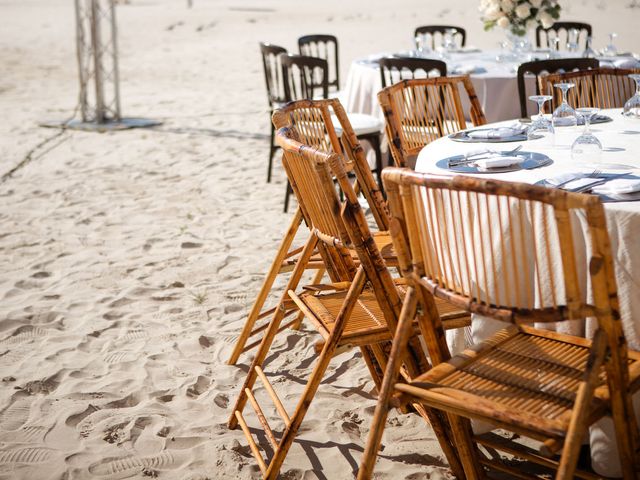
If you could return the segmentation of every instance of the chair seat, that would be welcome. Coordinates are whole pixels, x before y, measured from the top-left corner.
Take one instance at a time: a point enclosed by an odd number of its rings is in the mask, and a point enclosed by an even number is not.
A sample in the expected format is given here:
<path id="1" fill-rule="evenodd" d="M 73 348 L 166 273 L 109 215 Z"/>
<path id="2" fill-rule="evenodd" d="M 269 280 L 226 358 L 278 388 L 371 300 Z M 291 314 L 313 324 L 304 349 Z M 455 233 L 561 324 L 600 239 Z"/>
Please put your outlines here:
<path id="1" fill-rule="evenodd" d="M 364 345 L 379 342 L 392 340 L 382 311 L 372 290 L 365 290 L 360 296 L 353 311 L 350 316 L 340 341 L 340 345 Z M 331 334 L 335 320 L 344 303 L 347 293 L 347 289 L 335 291 L 305 291 L 298 296 L 298 300 L 305 304 L 308 312 L 313 314 L 310 318 L 316 325 L 325 339 Z M 461 310 L 449 303 L 436 299 L 436 304 L 443 321 L 457 319 L 469 318 L 468 312 Z M 403 279 L 396 279 L 399 291 L 403 297 L 406 292 Z"/>
<path id="2" fill-rule="evenodd" d="M 566 434 L 578 388 L 583 378 L 591 342 L 585 339 L 526 327 L 510 327 L 499 332 L 477 349 L 468 350 L 446 362 L 438 365 L 409 384 L 397 384 L 396 389 L 433 407 L 447 411 L 490 422 L 494 425 L 529 434 L 536 433 L 538 438 L 561 438 Z M 603 369 L 591 406 L 590 418 L 594 420 L 604 415 L 607 409 L 608 389 L 605 382 L 606 376 Z M 640 357 L 637 352 L 629 351 L 629 366 L 631 386 L 638 381 L 640 371 Z"/>
<path id="3" fill-rule="evenodd" d="M 375 116 L 358 113 L 347 113 L 347 116 L 357 137 L 370 134 L 381 133 L 384 126 L 382 121 Z M 336 133 L 340 136 L 342 132 L 337 119 L 333 122 L 336 127 Z"/>

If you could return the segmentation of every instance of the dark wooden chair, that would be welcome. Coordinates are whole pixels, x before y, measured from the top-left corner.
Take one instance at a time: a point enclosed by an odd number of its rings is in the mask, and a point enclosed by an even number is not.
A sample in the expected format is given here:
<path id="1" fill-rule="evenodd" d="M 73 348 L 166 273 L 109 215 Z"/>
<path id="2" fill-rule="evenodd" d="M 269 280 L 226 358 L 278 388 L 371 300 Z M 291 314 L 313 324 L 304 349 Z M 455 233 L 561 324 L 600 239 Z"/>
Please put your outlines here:
<path id="1" fill-rule="evenodd" d="M 460 44 L 463 48 L 466 44 L 466 32 L 464 28 L 456 26 L 444 25 L 426 25 L 424 26 L 420 26 L 415 29 L 414 37 L 421 36 L 426 37 L 430 37 L 431 41 L 431 50 L 435 49 L 442 44 L 445 32 L 449 29 L 456 29 L 456 35 L 461 37 Z"/>
<path id="2" fill-rule="evenodd" d="M 585 70 L 599 67 L 599 60 L 590 58 L 564 58 L 560 59 L 555 59 L 534 61 L 522 63 L 518 68 L 517 73 L 517 82 L 521 113 L 522 118 L 527 117 L 527 100 L 528 96 L 525 83 L 525 76 L 530 75 L 535 75 L 535 94 L 540 94 L 540 88 L 539 83 L 541 74 L 546 73 L 556 73 L 560 71 L 565 72 L 576 70 Z"/>
<path id="3" fill-rule="evenodd" d="M 628 350 L 620 316 L 612 253 L 603 205 L 598 197 L 533 185 L 464 176 L 446 177 L 429 176 L 396 167 L 383 172 L 391 213 L 391 231 L 402 274 L 419 298 L 417 307 L 406 300 L 402 310 L 432 311 L 433 297 L 505 323 L 506 328 L 452 358 L 436 313 L 423 334 L 433 368 L 408 383 L 397 383 L 398 373 L 411 331 L 411 315 L 403 316 L 397 326 L 358 480 L 370 480 L 389 407 L 416 401 L 450 419 L 453 441 L 467 479 L 516 478 L 596 479 L 594 474 L 575 470 L 583 439 L 590 426 L 607 414 L 612 415 L 623 479 L 637 479 L 640 472 L 640 435 L 631 399 L 638 390 L 640 377 L 640 352 Z M 594 318 L 594 335 L 588 339 L 532 327 L 536 323 L 572 321 Z M 516 435 L 473 434 L 468 420 L 478 420 Z M 516 462 L 504 460 L 498 451 L 527 461 L 520 470 Z M 584 221 L 584 228 L 576 231 L 577 219 Z"/>
<path id="4" fill-rule="evenodd" d="M 592 36 L 592 26 L 589 24 L 581 22 L 555 22 L 552 26 L 546 29 L 541 26 L 536 27 L 536 46 L 539 48 L 543 48 L 550 47 L 549 40 L 554 37 L 564 39 L 564 41 L 560 44 L 566 46 L 568 37 L 569 30 L 576 29 L 580 31 L 578 39 L 579 48 L 583 50 L 586 48 L 587 38 Z"/>
<path id="5" fill-rule="evenodd" d="M 281 57 L 283 71 L 285 95 L 288 101 L 308 99 L 328 99 L 328 62 L 322 58 L 288 54 Z M 375 152 L 377 172 L 381 171 L 382 162 L 381 143 L 382 124 L 374 117 L 362 114 L 354 115 L 349 118 L 358 140 L 369 142 Z M 284 211 L 287 212 L 291 191 L 289 185 L 286 190 Z"/>
<path id="6" fill-rule="evenodd" d="M 434 59 L 399 57 L 387 57 L 379 60 L 382 88 L 386 87 L 404 79 L 423 78 L 429 77 L 433 71 L 437 71 L 443 77 L 447 75 L 447 67 L 445 62 Z"/>
<path id="7" fill-rule="evenodd" d="M 280 60 L 280 55 L 288 52 L 285 48 L 275 45 L 261 42 L 260 47 L 267 91 L 268 101 L 270 109 L 269 120 L 275 110 L 283 105 L 287 102 L 284 89 L 284 85 Z M 273 158 L 275 151 L 279 148 L 275 143 L 275 130 L 270 119 L 270 146 L 268 165 L 267 182 L 271 182 Z"/>
<path id="8" fill-rule="evenodd" d="M 299 54 L 307 56 L 311 56 L 325 59 L 327 61 L 329 70 L 328 75 L 328 84 L 330 91 L 338 91 L 340 88 L 339 63 L 338 42 L 337 37 L 327 34 L 314 34 L 302 36 L 298 40 Z"/>

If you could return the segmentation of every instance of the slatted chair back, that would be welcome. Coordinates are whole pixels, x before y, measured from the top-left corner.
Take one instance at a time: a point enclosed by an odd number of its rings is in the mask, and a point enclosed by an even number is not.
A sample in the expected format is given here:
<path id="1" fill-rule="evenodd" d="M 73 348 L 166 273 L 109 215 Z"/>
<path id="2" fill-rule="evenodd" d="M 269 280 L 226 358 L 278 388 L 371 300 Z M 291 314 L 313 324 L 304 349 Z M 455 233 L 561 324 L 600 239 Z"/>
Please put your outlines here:
<path id="1" fill-rule="evenodd" d="M 446 25 L 426 25 L 424 26 L 420 26 L 415 29 L 414 37 L 423 37 L 423 45 L 425 41 L 429 42 L 432 50 L 436 49 L 437 47 L 442 46 L 444 35 L 447 30 L 456 30 L 455 36 L 459 37 L 459 43 L 463 48 L 466 44 L 466 30 L 462 27 Z"/>
<path id="2" fill-rule="evenodd" d="M 316 57 L 325 59 L 328 64 L 328 81 L 329 89 L 337 91 L 340 87 L 339 64 L 338 41 L 336 36 L 327 34 L 314 34 L 300 37 L 298 40 L 299 53 L 302 55 Z"/>
<path id="3" fill-rule="evenodd" d="M 640 69 L 622 69 L 598 68 L 589 70 L 552 74 L 540 77 L 540 91 L 549 95 L 553 95 L 553 106 L 555 107 L 561 103 L 562 95 L 558 88 L 554 88 L 553 84 L 567 82 L 574 83 L 575 87 L 570 89 L 567 94 L 567 100 L 571 105 L 583 107 L 594 107 L 603 109 L 614 108 L 622 108 L 627 100 L 635 94 L 636 84 L 628 75 L 640 73 Z"/>
<path id="4" fill-rule="evenodd" d="M 547 74 L 561 72 L 567 72 L 575 70 L 585 70 L 599 67 L 599 60 L 590 58 L 563 58 L 561 59 L 555 59 L 534 61 L 522 63 L 518 68 L 517 73 L 517 82 L 521 113 L 522 118 L 527 117 L 527 101 L 528 95 L 533 95 L 533 92 L 527 93 L 525 82 L 525 76 L 530 75 L 535 75 L 535 94 L 540 94 L 540 80 L 541 74 Z"/>
<path id="5" fill-rule="evenodd" d="M 282 74 L 284 81 L 284 90 L 287 101 L 291 101 L 305 99 L 312 99 L 316 97 L 328 98 L 328 65 L 326 60 L 320 58 L 293 54 L 280 55 L 280 59 L 282 66 Z"/>
<path id="6" fill-rule="evenodd" d="M 382 231 L 388 230 L 388 212 L 386 202 L 382 193 L 372 174 L 363 149 L 355 134 L 344 109 L 338 99 L 325 99 L 321 100 L 302 100 L 289 103 L 273 114 L 273 122 L 277 129 L 288 128 L 295 132 L 297 138 L 301 143 L 318 148 L 326 152 L 341 154 L 349 166 L 355 172 L 356 178 L 355 190 L 362 192 L 370 207 L 378 228 Z"/>
<path id="7" fill-rule="evenodd" d="M 469 76 L 460 76 L 456 77 L 440 77 L 425 79 L 404 80 L 380 91 L 378 96 L 385 118 L 388 139 L 394 161 L 397 166 L 413 168 L 418 153 L 425 145 L 438 138 L 467 128 L 467 113 L 474 126 L 486 124 L 486 120 Z M 460 91 L 464 91 L 469 103 L 469 110 L 465 112 Z"/>
<path id="8" fill-rule="evenodd" d="M 261 42 L 260 47 L 267 90 L 269 105 L 272 109 L 286 102 L 287 98 L 285 94 L 284 81 L 282 67 L 280 60 L 280 55 L 288 53 L 285 48 L 275 45 Z"/>
<path id="9" fill-rule="evenodd" d="M 589 24 L 581 22 L 555 22 L 551 27 L 546 29 L 541 26 L 536 27 L 536 46 L 539 48 L 546 48 L 550 47 L 550 42 L 551 38 L 562 38 L 566 41 L 560 43 L 566 46 L 569 33 L 570 30 L 575 29 L 579 31 L 578 42 L 580 48 L 585 49 L 587 38 L 592 36 L 592 26 Z"/>
<path id="10" fill-rule="evenodd" d="M 382 86 L 383 88 L 404 79 L 425 78 L 434 76 L 434 72 L 441 76 L 447 76 L 447 67 L 446 63 L 440 60 L 432 59 L 415 58 L 387 57 L 379 60 Z"/>

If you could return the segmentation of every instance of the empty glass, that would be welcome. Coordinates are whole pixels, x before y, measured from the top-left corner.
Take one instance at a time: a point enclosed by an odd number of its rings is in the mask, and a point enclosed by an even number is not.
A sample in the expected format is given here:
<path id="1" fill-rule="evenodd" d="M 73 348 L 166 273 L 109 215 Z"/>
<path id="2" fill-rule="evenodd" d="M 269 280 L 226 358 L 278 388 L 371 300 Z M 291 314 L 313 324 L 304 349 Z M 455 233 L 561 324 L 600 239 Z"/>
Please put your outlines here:
<path id="1" fill-rule="evenodd" d="M 560 39 L 557 36 L 552 38 L 549 41 L 549 45 L 550 49 L 549 56 L 550 59 L 554 59 L 559 58 Z"/>
<path id="2" fill-rule="evenodd" d="M 579 36 L 580 31 L 575 28 L 571 28 L 567 33 L 567 51 L 574 53 L 578 51 L 579 46 L 578 42 Z"/>
<path id="3" fill-rule="evenodd" d="M 634 120 L 636 121 L 640 120 L 640 74 L 630 74 L 629 77 L 633 79 L 636 83 L 636 91 L 634 95 L 625 103 L 623 110 L 623 115 L 628 119 Z"/>
<path id="4" fill-rule="evenodd" d="M 574 87 L 575 83 L 558 83 L 553 86 L 562 90 L 562 102 L 554 111 L 552 117 L 552 122 L 554 129 L 557 127 L 573 127 L 577 126 L 577 119 L 576 112 L 569 104 L 567 100 L 567 93 L 569 89 Z"/>
<path id="5" fill-rule="evenodd" d="M 585 58 L 595 58 L 597 55 L 595 51 L 592 47 L 592 42 L 593 40 L 591 36 L 588 36 L 587 39 L 586 44 L 586 48 L 583 53 L 582 56 Z"/>
<path id="6" fill-rule="evenodd" d="M 544 104 L 553 98 L 551 95 L 533 95 L 529 96 L 529 100 L 536 102 L 538 105 L 538 115 L 527 130 L 527 137 L 529 140 L 547 136 L 554 133 L 554 129 L 552 123 L 544 115 Z"/>
<path id="7" fill-rule="evenodd" d="M 457 47 L 455 39 L 455 35 L 457 34 L 457 29 L 453 28 L 450 28 L 445 30 L 443 41 L 443 48 L 449 52 L 454 51 Z"/>
<path id="8" fill-rule="evenodd" d="M 575 111 L 584 118 L 584 130 L 580 136 L 573 142 L 571 149 L 571 155 L 573 160 L 588 162 L 597 162 L 601 159 L 602 151 L 602 145 L 598 138 L 593 135 L 590 130 L 590 123 L 592 118 L 597 114 L 599 110 L 598 108 L 587 107 L 585 108 L 579 108 Z"/>
<path id="9" fill-rule="evenodd" d="M 617 55 L 617 49 L 614 43 L 617 36 L 617 34 L 615 33 L 610 33 L 609 36 L 609 44 L 604 48 L 602 52 L 604 56 L 612 57 Z"/>

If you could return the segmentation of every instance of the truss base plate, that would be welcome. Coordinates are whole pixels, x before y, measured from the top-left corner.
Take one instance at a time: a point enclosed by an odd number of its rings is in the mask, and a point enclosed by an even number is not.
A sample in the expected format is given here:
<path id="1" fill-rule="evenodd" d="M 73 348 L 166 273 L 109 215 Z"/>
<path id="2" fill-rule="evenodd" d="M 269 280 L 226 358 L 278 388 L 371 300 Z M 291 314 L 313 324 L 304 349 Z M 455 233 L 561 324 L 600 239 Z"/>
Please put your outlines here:
<path id="1" fill-rule="evenodd" d="M 140 118 L 123 118 L 117 121 L 108 121 L 104 123 L 90 122 L 85 122 L 78 120 L 74 120 L 66 122 L 60 121 L 43 122 L 38 125 L 49 128 L 58 128 L 79 130 L 95 132 L 101 133 L 106 132 L 124 130 L 134 128 L 147 128 L 157 126 L 163 123 L 157 120 Z"/>

